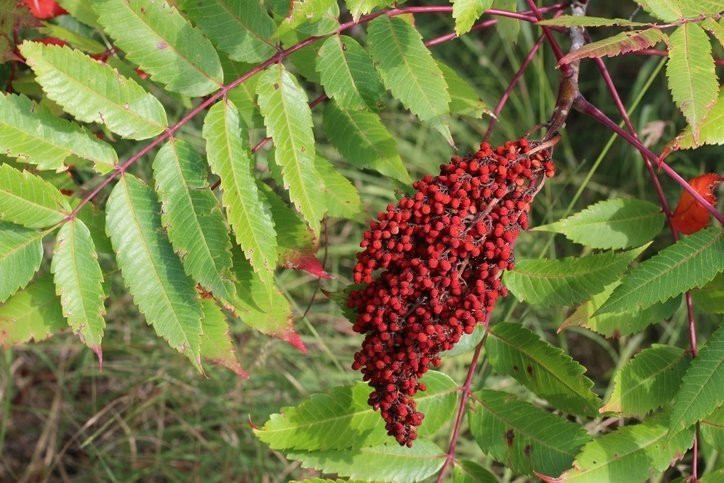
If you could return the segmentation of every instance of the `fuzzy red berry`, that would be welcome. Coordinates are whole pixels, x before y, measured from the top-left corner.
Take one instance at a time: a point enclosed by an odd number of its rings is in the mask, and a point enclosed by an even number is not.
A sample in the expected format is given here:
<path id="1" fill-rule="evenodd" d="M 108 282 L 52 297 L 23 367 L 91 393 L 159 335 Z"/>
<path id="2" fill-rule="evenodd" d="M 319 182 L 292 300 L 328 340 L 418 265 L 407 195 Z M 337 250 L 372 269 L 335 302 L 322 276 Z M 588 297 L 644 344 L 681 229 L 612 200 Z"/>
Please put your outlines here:
<path id="1" fill-rule="evenodd" d="M 414 184 L 415 194 L 403 197 L 396 205 L 391 205 L 372 222 L 364 237 L 354 270 L 354 282 L 363 286 L 350 292 L 346 303 L 358 313 L 352 330 L 365 335 L 361 350 L 354 355 L 353 369 L 362 371 L 363 378 L 373 389 L 368 402 L 384 417 L 387 431 L 402 445 L 411 446 L 424 415 L 417 411 L 413 396 L 419 390 L 426 390 L 418 380 L 431 367 L 441 365 L 440 352 L 451 349 L 463 335 L 472 333 L 477 324 L 486 323 L 499 295 L 507 293 L 500 280 L 502 270 L 512 268 L 514 263 L 512 247 L 520 231 L 527 228 L 527 214 L 532 200 L 545 177 L 553 174 L 550 152 L 522 139 L 493 149 L 486 143 L 482 143 L 478 152 L 465 158 L 453 157 L 450 163 L 442 166 L 438 177 L 427 176 Z"/>

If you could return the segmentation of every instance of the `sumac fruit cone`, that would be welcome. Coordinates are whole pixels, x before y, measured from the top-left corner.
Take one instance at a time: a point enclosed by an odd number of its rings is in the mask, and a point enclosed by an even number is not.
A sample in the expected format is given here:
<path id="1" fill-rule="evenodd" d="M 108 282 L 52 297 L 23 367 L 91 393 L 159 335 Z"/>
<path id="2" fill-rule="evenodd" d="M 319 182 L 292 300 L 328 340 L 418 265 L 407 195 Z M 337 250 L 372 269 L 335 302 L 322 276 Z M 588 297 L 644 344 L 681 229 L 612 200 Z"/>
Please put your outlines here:
<path id="1" fill-rule="evenodd" d="M 477 324 L 486 323 L 498 297 L 508 294 L 500 279 L 502 271 L 514 268 L 513 246 L 520 231 L 528 228 L 528 214 L 532 200 L 546 177 L 555 173 L 548 146 L 522 139 L 494 148 L 484 141 L 477 153 L 463 158 L 454 156 L 450 163 L 442 166 L 439 176 L 427 176 L 414 184 L 415 195 L 403 197 L 396 205 L 390 204 L 364 234 L 354 271 L 354 282 L 362 285 L 350 292 L 346 303 L 357 315 L 352 329 L 365 335 L 361 350 L 355 354 L 353 368 L 362 371 L 364 380 L 373 388 L 368 404 L 381 411 L 388 432 L 402 445 L 411 446 L 424 415 L 417 411 L 413 397 L 417 391 L 427 389 L 418 379 L 432 366 L 440 366 L 440 352 L 451 349 L 464 333 L 471 334 Z"/>

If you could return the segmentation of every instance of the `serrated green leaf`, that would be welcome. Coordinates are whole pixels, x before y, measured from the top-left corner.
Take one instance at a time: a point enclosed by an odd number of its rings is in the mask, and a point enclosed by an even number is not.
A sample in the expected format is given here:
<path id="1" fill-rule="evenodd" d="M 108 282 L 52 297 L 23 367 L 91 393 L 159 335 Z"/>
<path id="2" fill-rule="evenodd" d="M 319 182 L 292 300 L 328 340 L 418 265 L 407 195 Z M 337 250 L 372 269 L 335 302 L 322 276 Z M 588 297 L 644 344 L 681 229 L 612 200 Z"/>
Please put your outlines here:
<path id="1" fill-rule="evenodd" d="M 92 27 L 98 27 L 98 22 L 97 24 L 98 16 L 97 15 L 91 6 L 91 0 L 58 0 L 58 3 L 76 19 Z"/>
<path id="2" fill-rule="evenodd" d="M 291 3 L 291 14 L 281 22 L 275 35 L 279 36 L 295 29 L 304 34 L 318 36 L 327 34 L 333 32 L 338 27 L 339 23 L 337 19 L 340 13 L 337 0 L 297 0 Z"/>
<path id="3" fill-rule="evenodd" d="M 48 233 L 28 229 L 10 223 L 0 222 L 0 303 L 4 302 L 14 293 L 28 283 L 39 268 L 42 261 L 43 253 L 42 237 Z"/>
<path id="4" fill-rule="evenodd" d="M 325 188 L 325 193 L 327 208 L 327 214 L 333 217 L 352 218 L 361 211 L 361 202 L 358 191 L 350 181 L 338 172 L 330 162 L 318 154 L 315 160 L 315 166 L 323 181 Z"/>
<path id="5" fill-rule="evenodd" d="M 633 309 L 618 313 L 609 313 L 593 316 L 596 312 L 610 297 L 616 287 L 620 285 L 621 279 L 608 285 L 605 289 L 580 306 L 561 324 L 559 331 L 574 325 L 587 328 L 607 337 L 617 337 L 624 336 L 639 332 L 646 328 L 650 324 L 659 322 L 670 317 L 681 304 L 681 299 L 673 298 L 663 303 L 658 303 L 642 309 Z"/>
<path id="6" fill-rule="evenodd" d="M 675 433 L 694 424 L 711 413 L 724 402 L 724 325 L 720 325 L 718 329 L 712 334 L 697 356 L 693 359 L 681 381 L 681 386 L 678 391 L 671 413 L 670 433 Z"/>
<path id="7" fill-rule="evenodd" d="M 274 33 L 276 26 L 272 19 L 262 7 L 257 0 L 183 0 L 179 3 L 181 9 L 185 11 L 194 23 L 224 52 L 233 60 L 253 63 L 263 61 L 275 54 L 276 50 L 275 45 L 270 39 Z"/>
<path id="8" fill-rule="evenodd" d="M 96 61 L 81 52 L 64 46 L 46 45 L 34 42 L 25 42 L 19 48 L 36 74 L 36 79 L 50 99 L 62 106 L 64 110 L 80 121 L 101 123 L 120 136 L 132 139 L 147 139 L 160 133 L 167 125 L 166 113 L 160 102 L 131 79 L 125 78 L 110 66 Z"/>
<path id="9" fill-rule="evenodd" d="M 583 427 L 547 412 L 504 392 L 489 390 L 483 390 L 474 394 L 474 408 L 469 415 L 470 430 L 482 451 L 518 473 L 531 474 L 535 472 L 548 475 L 557 475 L 570 466 L 579 448 L 591 439 Z"/>
<path id="10" fill-rule="evenodd" d="M 572 305 L 582 301 L 599 292 L 607 285 L 617 279 L 627 267 L 646 247 L 642 247 L 619 253 L 610 252 L 558 259 L 524 259 L 517 262 L 514 270 L 505 273 L 503 279 L 505 286 L 519 299 L 532 304 L 551 305 Z"/>
<path id="11" fill-rule="evenodd" d="M 354 21 L 357 21 L 363 15 L 369 14 L 376 8 L 384 7 L 393 5 L 393 0 L 345 0 L 346 5 L 353 17 Z"/>
<path id="12" fill-rule="evenodd" d="M 362 479 L 368 481 L 422 481 L 437 472 L 445 461 L 445 454 L 438 446 L 431 442 L 423 440 L 417 440 L 412 448 L 401 446 L 395 444 L 367 447 L 361 449 L 287 454 L 289 459 L 301 461 L 302 468 L 313 468 L 328 473 L 334 473 L 340 476 Z"/>
<path id="13" fill-rule="evenodd" d="M 682 24 L 669 38 L 669 59 L 667 63 L 666 73 L 668 81 L 668 86 L 675 102 L 684 115 L 691 126 L 694 142 L 699 143 L 701 125 L 715 103 L 719 92 L 719 85 L 712 56 L 711 44 L 705 31 L 695 23 L 689 23 Z"/>
<path id="14" fill-rule="evenodd" d="M 675 347 L 665 345 L 656 344 L 642 351 L 620 369 L 615 375 L 613 381 L 613 390 L 606 404 L 599 409 L 600 413 L 613 412 L 625 417 L 643 417 L 650 411 L 669 403 L 677 392 L 682 377 L 690 362 L 688 351 Z"/>
<path id="15" fill-rule="evenodd" d="M 442 72 L 449 89 L 451 98 L 450 107 L 451 113 L 470 116 L 476 118 L 480 118 L 483 113 L 492 113 L 488 107 L 480 97 L 474 88 L 453 69 L 442 62 L 438 61 L 438 65 Z"/>
<path id="16" fill-rule="evenodd" d="M 564 56 L 559 62 L 559 64 L 567 64 L 585 58 L 597 58 L 607 56 L 615 56 L 651 47 L 667 38 L 666 34 L 656 27 L 643 30 L 638 30 L 622 32 L 616 35 L 594 42 L 585 45 L 579 49 Z"/>
<path id="17" fill-rule="evenodd" d="M 106 234 L 105 225 L 105 213 L 96 207 L 91 203 L 86 203 L 75 216 L 84 223 L 91 233 L 96 250 L 98 253 L 113 254 L 113 249 L 110 240 Z M 79 200 L 76 198 L 72 206 L 76 207 Z"/>
<path id="18" fill-rule="evenodd" d="M 720 0 L 635 0 L 641 7 L 653 16 L 665 21 L 670 22 L 680 19 L 695 17 L 700 15 L 721 13 L 722 9 L 722 5 Z"/>
<path id="19" fill-rule="evenodd" d="M 724 406 L 721 406 L 712 413 L 703 419 L 700 424 L 700 429 L 703 439 L 720 452 L 724 447 Z"/>
<path id="20" fill-rule="evenodd" d="M 632 21 L 627 19 L 617 18 L 609 18 L 586 16 L 561 15 L 555 18 L 547 19 L 537 22 L 537 25 L 554 26 L 571 27 L 575 26 L 588 27 L 622 26 L 627 27 L 638 27 L 649 26 L 652 24 Z"/>
<path id="21" fill-rule="evenodd" d="M 201 306 L 203 313 L 202 327 L 203 331 L 200 341 L 200 351 L 201 357 L 230 370 L 241 377 L 248 377 L 248 374 L 242 368 L 236 356 L 233 345 L 226 318 L 222 310 L 212 300 L 201 300 Z"/>
<path id="22" fill-rule="evenodd" d="M 517 43 L 520 33 L 520 26 L 521 22 L 515 19 L 504 17 L 497 17 L 496 30 L 503 40 L 514 44 Z M 513 11 L 517 11 L 517 0 L 494 0 L 493 7 L 500 10 Z"/>
<path id="23" fill-rule="evenodd" d="M 712 18 L 708 18 L 701 22 L 701 26 L 712 34 L 717 41 L 722 45 L 724 45 L 724 22 L 721 18 L 718 22 Z"/>
<path id="24" fill-rule="evenodd" d="M 56 295 L 52 280 L 48 275 L 38 279 L 23 290 L 18 292 L 0 306 L 0 346 L 7 349 L 15 345 L 25 343 L 33 340 L 37 342 L 47 338 L 68 325 L 62 315 L 60 301 Z M 4 234 L 0 232 L 0 245 L 4 239 Z"/>
<path id="25" fill-rule="evenodd" d="M 327 95 L 335 100 L 343 109 L 358 110 L 368 108 L 376 109 L 377 103 L 384 92 L 384 88 L 380 79 L 369 56 L 356 40 L 347 36 L 333 35 L 324 42 L 318 53 L 316 68 L 320 75 L 321 83 Z"/>
<path id="26" fill-rule="evenodd" d="M 209 188 L 205 163 L 199 154 L 186 142 L 178 139 L 171 139 L 158 153 L 152 163 L 158 196 L 162 206 L 161 219 L 173 248 L 180 257 L 187 274 L 208 291 L 227 303 L 233 301 L 236 296 L 232 273 L 231 242 L 221 209 L 215 196 Z"/>
<path id="27" fill-rule="evenodd" d="M 187 356 L 196 367 L 200 369 L 200 344 L 202 312 L 193 283 L 187 276 L 180 261 L 163 231 L 159 214 L 161 210 L 152 190 L 136 177 L 126 173 L 120 179 L 113 189 L 106 204 L 106 228 L 116 254 L 117 262 L 124 280 L 136 304 L 159 336 L 163 338 L 175 349 Z"/>
<path id="28" fill-rule="evenodd" d="M 93 5 L 106 32 L 114 38 L 115 44 L 126 53 L 127 58 L 138 65 L 149 74 L 151 79 L 164 85 L 168 90 L 191 96 L 203 96 L 221 87 L 223 76 L 223 72 L 218 55 L 211 43 L 199 30 L 193 27 L 176 9 L 165 1 L 143 0 L 94 0 Z"/>
<path id="29" fill-rule="evenodd" d="M 643 262 L 626 276 L 622 284 L 616 288 L 611 296 L 596 313 L 595 315 L 611 312 L 619 312 L 636 308 L 643 308 L 667 300 L 688 290 L 701 287 L 714 278 L 717 273 L 724 269 L 724 259 L 721 255 L 724 251 L 724 232 L 715 226 L 682 239 Z"/>
<path id="30" fill-rule="evenodd" d="M 40 177 L 29 172 L 16 170 L 8 164 L 1 164 L 0 169 L 0 220 L 10 222 L 30 228 L 45 228 L 59 223 L 70 213 L 71 209 L 66 197 L 54 186 Z"/>
<path id="31" fill-rule="evenodd" d="M 592 390 L 593 382 L 584 376 L 585 368 L 560 349 L 539 338 L 536 334 L 518 324 L 508 323 L 500 323 L 491 327 L 485 345 L 490 363 L 499 372 L 513 377 L 537 395 L 547 400 L 556 407 L 569 413 L 585 415 L 595 415 L 600 407 L 600 400 Z"/>
<path id="32" fill-rule="evenodd" d="M 724 272 L 720 272 L 712 281 L 700 289 L 692 291 L 695 306 L 699 309 L 711 313 L 716 313 L 720 314 L 724 313 Z"/>
<path id="33" fill-rule="evenodd" d="M 343 110 L 333 102 L 329 102 L 324 110 L 323 125 L 326 134 L 332 143 L 339 151 L 347 162 L 358 168 L 369 168 L 410 185 L 412 181 L 397 151 L 397 144 L 387 129 L 382 123 L 378 114 L 367 111 L 353 111 Z"/>
<path id="34" fill-rule="evenodd" d="M 104 305 L 105 296 L 103 288 L 103 276 L 90 231 L 80 220 L 76 218 L 64 224 L 61 228 L 56 239 L 51 266 L 57 295 L 60 297 L 63 313 L 72 329 L 86 345 L 94 350 L 99 352 L 105 326 L 104 316 L 106 312 Z"/>
<path id="35" fill-rule="evenodd" d="M 538 226 L 533 230 L 554 232 L 564 234 L 568 239 L 592 248 L 609 249 L 629 248 L 642 245 L 655 237 L 661 230 L 665 219 L 663 214 L 658 206 L 646 201 L 634 199 L 619 199 L 606 200 L 596 203 L 569 217 L 548 225 Z"/>
<path id="36" fill-rule="evenodd" d="M 259 104 L 268 134 L 272 139 L 276 148 L 275 161 L 281 166 L 285 188 L 289 190 L 290 198 L 315 233 L 319 233 L 321 220 L 325 207 L 324 192 L 320 189 L 321 179 L 315 167 L 315 144 L 311 111 L 307 103 L 308 99 L 306 94 L 292 74 L 280 64 L 270 67 L 260 78 L 257 91 Z"/>
<path id="37" fill-rule="evenodd" d="M 482 15 L 484 11 L 491 7 L 493 0 L 451 0 L 453 7 L 452 15 L 455 20 L 455 31 L 458 36 L 465 34 L 470 30 L 476 20 Z"/>
<path id="38" fill-rule="evenodd" d="M 369 51 L 382 77 L 384 84 L 392 93 L 397 98 L 423 122 L 449 113 L 450 96 L 443 75 L 423 41 L 418 31 L 408 23 L 399 18 L 383 15 L 369 23 L 368 34 Z"/>
<path id="39" fill-rule="evenodd" d="M 25 96 L 21 95 L 6 94 L 0 96 L 0 150 L 5 154 L 15 157 L 20 161 L 32 164 L 43 170 L 65 170 L 64 162 L 70 155 L 93 161 L 98 172 L 106 173 L 119 161 L 113 148 L 73 123 L 56 117 L 38 106 Z"/>
<path id="40" fill-rule="evenodd" d="M 256 271 L 264 277 L 269 278 L 276 265 L 276 234 L 269 209 L 260 195 L 252 171 L 254 169 L 253 160 L 242 129 L 238 111 L 234 104 L 222 100 L 214 105 L 209 111 L 204 121 L 203 136 L 207 144 L 206 148 L 209 164 L 213 172 L 221 178 L 222 201 L 227 211 L 228 220 L 245 255 Z"/>
<path id="41" fill-rule="evenodd" d="M 674 461 L 682 456 L 693 443 L 693 429 L 688 429 L 678 432 L 667 444 L 664 440 L 668 427 L 667 420 L 665 416 L 650 418 L 640 424 L 623 426 L 616 430 L 590 441 L 577 456 L 572 468 L 561 475 L 560 481 L 565 482 L 569 481 L 598 483 L 602 481 L 642 481 L 666 469 Z"/>
<path id="42" fill-rule="evenodd" d="M 702 145 L 719 145 L 724 144 L 724 90 L 722 90 L 716 103 L 711 109 L 699 127 L 699 136 L 698 141 L 694 140 L 693 132 L 691 126 L 687 126 L 683 132 L 675 139 L 670 144 L 676 149 L 692 149 Z"/>
<path id="43" fill-rule="evenodd" d="M 385 431 L 384 422 L 378 412 L 374 411 L 367 402 L 371 389 L 366 383 L 359 382 L 354 385 L 334 388 L 327 393 L 315 394 L 298 406 L 282 409 L 281 414 L 273 414 L 263 428 L 255 430 L 255 435 L 273 449 L 314 451 L 323 450 L 338 450 L 378 445 L 387 442 L 396 443 Z M 416 395 L 417 409 L 426 415 L 419 429 L 421 436 L 431 435 L 453 416 L 458 397 L 458 386 L 454 381 L 444 374 L 432 370 L 421 379 L 427 386 L 427 390 Z"/>
<path id="44" fill-rule="evenodd" d="M 453 483 L 498 483 L 498 479 L 493 473 L 481 466 L 479 464 L 469 460 L 455 460 L 453 471 Z"/>

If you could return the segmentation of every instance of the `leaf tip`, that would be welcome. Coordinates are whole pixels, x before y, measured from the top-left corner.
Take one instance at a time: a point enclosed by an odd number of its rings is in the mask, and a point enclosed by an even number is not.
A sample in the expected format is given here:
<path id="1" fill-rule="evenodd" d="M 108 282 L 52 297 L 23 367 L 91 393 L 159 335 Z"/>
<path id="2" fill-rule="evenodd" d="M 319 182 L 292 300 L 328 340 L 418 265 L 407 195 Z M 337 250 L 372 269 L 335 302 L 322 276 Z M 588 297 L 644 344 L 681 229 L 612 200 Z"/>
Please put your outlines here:
<path id="1" fill-rule="evenodd" d="M 294 329 L 290 327 L 287 331 L 282 334 L 280 338 L 302 353 L 307 355 L 308 350 L 298 333 Z"/>

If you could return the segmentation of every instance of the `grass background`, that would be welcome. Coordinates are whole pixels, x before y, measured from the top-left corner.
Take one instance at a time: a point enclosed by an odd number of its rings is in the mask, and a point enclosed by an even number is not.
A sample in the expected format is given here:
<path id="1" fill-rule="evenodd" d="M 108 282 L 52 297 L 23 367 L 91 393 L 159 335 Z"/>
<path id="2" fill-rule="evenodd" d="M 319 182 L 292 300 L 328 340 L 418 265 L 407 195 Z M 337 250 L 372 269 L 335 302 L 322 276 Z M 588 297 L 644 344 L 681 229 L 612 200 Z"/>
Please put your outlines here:
<path id="1" fill-rule="evenodd" d="M 349 367 L 361 337 L 354 333 L 335 305 L 317 292 L 317 280 L 291 270 L 278 273 L 278 282 L 295 305 L 295 324 L 310 352 L 304 356 L 283 342 L 254 333 L 237 321 L 232 326 L 242 365 L 252 376 L 246 381 L 218 367 L 208 367 L 206 378 L 199 376 L 183 357 L 158 340 L 133 305 L 116 273 L 113 281 L 104 342 L 104 365 L 101 373 L 94 355 L 68 332 L 42 343 L 0 352 L 0 480 L 159 481 L 282 481 L 314 475 L 257 442 L 250 425 L 260 425 L 282 406 L 295 404 L 313 393 L 360 378 Z M 639 153 L 590 120 L 573 113 L 555 155 L 558 172 L 538 197 L 532 217 L 533 226 L 550 222 L 602 199 L 625 195 L 657 202 Z M 610 341 L 576 327 L 558 335 L 554 332 L 569 311 L 560 308 L 541 309 L 520 305 L 511 298 L 500 302 L 492 320 L 508 319 L 525 325 L 561 347 L 586 366 L 599 394 L 607 393 L 612 372 L 636 352 L 654 342 L 688 345 L 683 305 L 672 319 L 636 335 Z M 539 33 L 523 24 L 517 44 L 502 39 L 494 27 L 433 48 L 434 54 L 469 80 L 492 109 Z M 685 125 L 670 98 L 660 57 L 627 56 L 606 61 L 638 131 L 654 133 L 645 141 L 656 152 Z M 360 190 L 366 212 L 356 221 L 329 220 L 319 255 L 336 280 L 321 283 L 324 289 L 334 290 L 347 285 L 365 222 L 398 195 L 394 185 L 381 177 L 347 168 L 319 131 L 320 148 Z M 554 104 L 558 76 L 551 51 L 544 45 L 503 111 L 492 138 L 494 143 L 517 137 L 548 118 Z M 382 118 L 398 140 L 399 150 L 414 178 L 433 172 L 454 153 L 437 132 L 420 124 L 391 100 Z M 516 248 L 519 257 L 581 255 L 581 248 L 549 233 L 523 233 Z M 685 179 L 706 172 L 722 172 L 721 148 L 709 147 L 674 154 L 669 161 Z M 582 63 L 580 90 L 614 119 L 617 113 L 592 63 Z M 474 150 L 486 129 L 489 119 L 452 119 L 452 132 L 460 151 Z M 591 2 L 590 15 L 629 17 L 635 9 L 633 2 Z M 449 16 L 419 16 L 417 24 L 426 39 L 452 30 Z M 524 393 L 511 380 L 494 375 L 484 364 L 474 384 Z M 442 370 L 461 382 L 471 354 L 445 360 Z M 490 465 L 468 435 L 462 434 L 457 453 Z M 697 313 L 699 331 L 704 338 L 715 324 L 713 317 Z M 665 175 L 660 176 L 670 202 L 675 205 L 680 191 Z M 708 469 L 723 462 L 711 448 L 704 448 Z M 200 139 L 200 122 L 193 122 L 184 132 L 191 139 Z M 672 242 L 664 230 L 653 245 L 656 250 Z M 450 427 L 443 428 L 436 437 L 445 448 Z M 136 170 L 148 177 L 150 159 L 145 159 Z M 168 109 L 179 118 L 184 108 L 171 102 Z M 134 145 L 117 144 L 119 155 L 128 154 Z M 506 471 L 494 465 L 505 481 L 512 478 Z M 321 92 L 309 83 L 310 99 Z M 667 480 L 677 473 L 675 467 L 661 478 Z M 603 29 L 592 32 L 599 39 L 607 32 Z M 594 432 L 603 421 L 597 420 L 589 428 Z"/>

